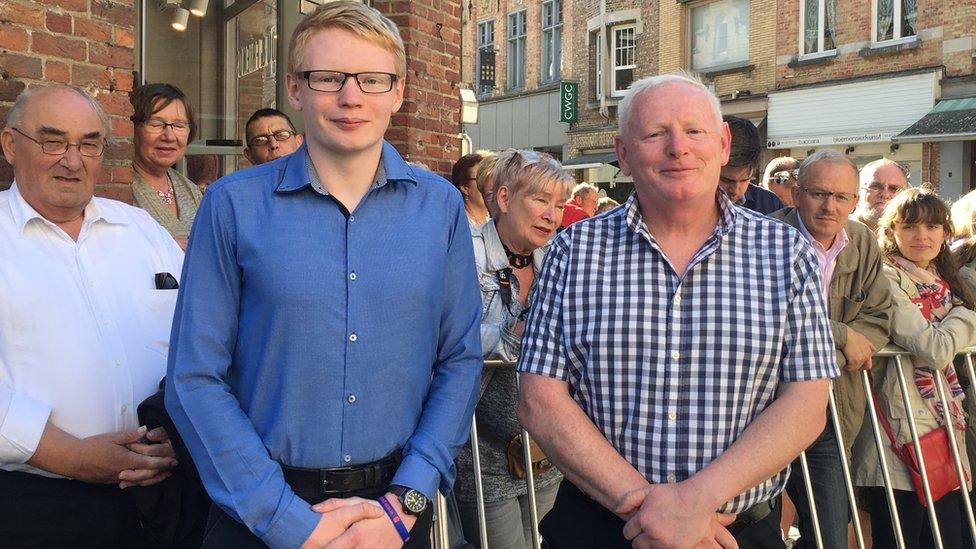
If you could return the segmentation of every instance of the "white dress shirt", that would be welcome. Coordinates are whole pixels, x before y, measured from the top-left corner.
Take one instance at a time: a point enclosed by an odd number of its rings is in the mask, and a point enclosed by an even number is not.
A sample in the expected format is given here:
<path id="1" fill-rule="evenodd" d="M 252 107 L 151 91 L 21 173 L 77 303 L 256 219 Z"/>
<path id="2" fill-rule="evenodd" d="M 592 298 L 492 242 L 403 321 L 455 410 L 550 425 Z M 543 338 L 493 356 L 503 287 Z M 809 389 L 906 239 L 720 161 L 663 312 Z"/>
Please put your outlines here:
<path id="1" fill-rule="evenodd" d="M 137 405 L 156 391 L 165 372 L 171 324 L 177 290 L 155 290 L 154 273 L 169 272 L 179 280 L 184 254 L 169 234 L 144 211 L 111 199 L 93 198 L 85 208 L 83 225 L 76 242 L 61 229 L 39 215 L 22 197 L 16 185 L 0 193 L 0 468 L 56 476 L 25 464 L 33 456 L 47 421 L 78 438 L 137 428 Z"/>
<path id="2" fill-rule="evenodd" d="M 829 302 L 830 286 L 837 259 L 840 254 L 849 242 L 849 238 L 845 229 L 835 236 L 834 241 L 828 250 L 810 234 L 804 225 L 801 217 L 797 216 L 799 230 L 804 237 L 811 245 L 818 260 L 821 276 L 822 292 L 824 296 L 824 304 L 829 308 Z"/>

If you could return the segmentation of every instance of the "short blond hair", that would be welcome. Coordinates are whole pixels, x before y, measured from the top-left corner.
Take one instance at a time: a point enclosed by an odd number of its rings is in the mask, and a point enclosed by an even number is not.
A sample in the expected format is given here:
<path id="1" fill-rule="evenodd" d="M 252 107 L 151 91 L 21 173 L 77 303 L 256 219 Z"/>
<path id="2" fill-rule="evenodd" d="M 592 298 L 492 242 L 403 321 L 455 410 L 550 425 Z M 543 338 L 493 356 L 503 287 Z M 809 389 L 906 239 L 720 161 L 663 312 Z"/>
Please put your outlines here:
<path id="1" fill-rule="evenodd" d="M 295 29 L 290 40 L 287 69 L 289 73 L 296 74 L 303 70 L 301 66 L 304 59 L 306 47 L 312 36 L 321 31 L 336 28 L 347 30 L 381 47 L 394 55 L 396 75 L 402 79 L 406 74 L 406 58 L 405 47 L 397 26 L 375 9 L 360 2 L 345 0 L 324 3 L 301 21 Z M 317 67 L 313 69 L 305 68 L 304 70 L 321 69 Z"/>
<path id="2" fill-rule="evenodd" d="M 951 208 L 951 221 L 955 231 L 954 236 L 958 238 L 969 238 L 976 235 L 976 191 L 971 191 L 955 201 Z"/>
<path id="3" fill-rule="evenodd" d="M 508 189 L 512 196 L 525 196 L 544 191 L 550 185 L 555 185 L 554 192 L 563 195 L 568 199 L 576 181 L 564 171 L 561 164 L 548 154 L 524 150 L 508 149 L 498 154 L 494 172 L 496 195 L 498 189 L 504 186 Z"/>

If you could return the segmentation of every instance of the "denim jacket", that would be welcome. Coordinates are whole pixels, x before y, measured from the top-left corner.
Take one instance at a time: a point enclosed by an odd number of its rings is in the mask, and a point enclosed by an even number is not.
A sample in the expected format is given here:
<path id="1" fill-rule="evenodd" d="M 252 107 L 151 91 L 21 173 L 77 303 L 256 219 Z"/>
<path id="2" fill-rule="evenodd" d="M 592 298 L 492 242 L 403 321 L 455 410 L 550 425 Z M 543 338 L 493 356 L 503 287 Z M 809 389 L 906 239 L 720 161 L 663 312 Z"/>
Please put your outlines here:
<path id="1" fill-rule="evenodd" d="M 500 290 L 498 271 L 511 267 L 493 220 L 489 221 L 472 232 L 476 265 L 483 302 L 481 333 L 482 347 L 485 359 L 499 359 L 513 362 L 517 360 L 521 341 L 512 331 L 523 309 L 518 299 L 520 292 L 519 281 L 515 276 L 511 276 L 511 287 L 512 299 L 507 307 L 504 302 Z M 547 246 L 533 251 L 533 269 L 539 273 Z"/>

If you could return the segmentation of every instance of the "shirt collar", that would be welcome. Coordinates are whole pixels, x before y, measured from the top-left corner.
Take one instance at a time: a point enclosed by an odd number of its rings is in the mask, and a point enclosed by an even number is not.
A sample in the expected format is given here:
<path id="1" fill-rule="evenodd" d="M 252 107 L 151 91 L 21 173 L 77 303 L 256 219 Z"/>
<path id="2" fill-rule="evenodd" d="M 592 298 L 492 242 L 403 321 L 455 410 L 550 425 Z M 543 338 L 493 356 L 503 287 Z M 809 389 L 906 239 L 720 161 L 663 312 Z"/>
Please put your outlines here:
<path id="1" fill-rule="evenodd" d="M 724 191 L 719 188 L 716 192 L 716 199 L 719 209 L 719 221 L 713 233 L 714 236 L 723 237 L 729 234 L 734 228 L 739 213 L 733 203 Z M 636 192 L 633 192 L 623 207 L 626 217 L 626 223 L 631 231 L 646 238 L 651 239 L 640 210 Z"/>
<path id="2" fill-rule="evenodd" d="M 494 220 L 490 220 L 480 227 L 481 233 L 485 243 L 486 255 L 486 267 L 491 272 L 495 272 L 511 267 L 510 263 L 497 231 Z M 532 254 L 534 268 L 538 273 L 541 267 L 548 245 L 535 249 Z"/>
<path id="3" fill-rule="evenodd" d="M 308 153 L 306 140 L 295 152 L 288 156 L 283 167 L 279 170 L 276 191 L 283 192 L 292 192 L 314 185 L 311 174 L 315 174 L 314 169 L 310 169 L 310 158 Z M 374 186 L 382 186 L 391 181 L 406 181 L 417 185 L 416 174 L 413 167 L 406 163 L 393 146 L 388 142 L 384 140 L 381 154 L 380 165 L 377 171 L 377 177 L 374 181 Z M 384 176 L 380 183 L 380 175 Z"/>
<path id="4" fill-rule="evenodd" d="M 35 219 L 50 225 L 56 225 L 39 214 L 23 197 L 15 179 L 10 188 L 11 200 L 9 201 L 12 218 L 16 226 L 23 232 L 29 222 Z M 124 225 L 129 221 L 118 212 L 111 209 L 102 208 L 93 196 L 84 209 L 84 224 L 91 224 L 99 221 L 103 221 L 112 224 Z"/>
<path id="5" fill-rule="evenodd" d="M 822 244 L 813 237 L 808 231 L 803 223 L 802 218 L 797 211 L 798 229 L 807 241 L 816 249 L 826 254 L 833 252 L 838 252 L 846 246 L 849 240 L 845 227 L 835 238 L 830 248 L 826 250 Z"/>

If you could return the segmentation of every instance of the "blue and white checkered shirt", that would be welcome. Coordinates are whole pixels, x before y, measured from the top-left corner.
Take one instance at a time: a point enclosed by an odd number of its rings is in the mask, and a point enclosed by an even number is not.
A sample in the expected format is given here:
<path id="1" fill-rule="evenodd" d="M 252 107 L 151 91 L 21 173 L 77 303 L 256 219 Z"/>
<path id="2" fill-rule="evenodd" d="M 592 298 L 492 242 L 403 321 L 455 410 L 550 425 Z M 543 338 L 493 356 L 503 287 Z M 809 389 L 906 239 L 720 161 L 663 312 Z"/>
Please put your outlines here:
<path id="1" fill-rule="evenodd" d="M 818 262 L 808 243 L 791 227 L 734 205 L 719 192 L 720 219 L 716 229 L 694 256 L 683 278 L 678 276 L 643 222 L 635 194 L 621 208 L 576 224 L 554 239 L 537 282 L 533 308 L 528 318 L 518 370 L 565 380 L 579 405 L 622 456 L 652 483 L 679 482 L 693 475 L 727 450 L 753 420 L 774 401 L 778 384 L 839 376 L 834 356 L 834 346 L 820 288 Z M 727 502 L 721 511 L 738 513 L 781 492 L 788 474 L 787 470 Z"/>

